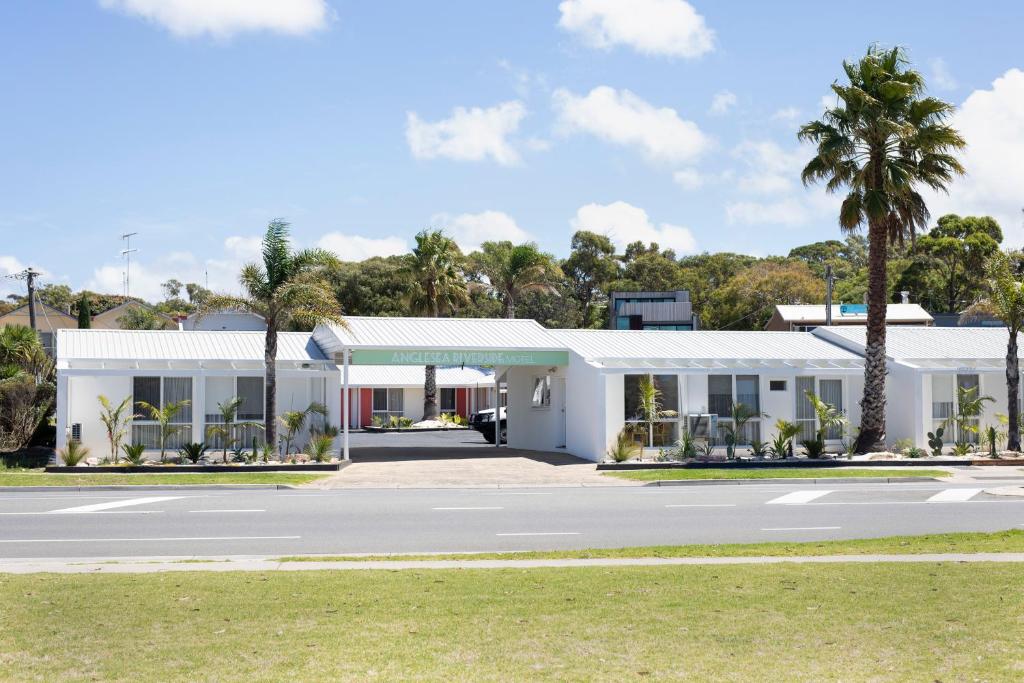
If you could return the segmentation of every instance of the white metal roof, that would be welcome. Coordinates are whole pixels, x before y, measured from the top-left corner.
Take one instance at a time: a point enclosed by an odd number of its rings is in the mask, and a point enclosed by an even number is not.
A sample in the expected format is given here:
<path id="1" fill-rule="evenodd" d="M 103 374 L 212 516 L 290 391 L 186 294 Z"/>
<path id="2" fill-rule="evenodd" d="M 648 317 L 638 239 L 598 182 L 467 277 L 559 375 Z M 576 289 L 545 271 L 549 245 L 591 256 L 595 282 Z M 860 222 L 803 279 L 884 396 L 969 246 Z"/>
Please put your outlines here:
<path id="1" fill-rule="evenodd" d="M 816 366 L 843 368 L 855 368 L 863 366 L 859 355 L 804 332 L 737 331 L 636 331 L 614 330 L 550 330 L 551 334 L 585 359 L 608 367 L 746 367 L 791 365 L 795 367 Z"/>
<path id="2" fill-rule="evenodd" d="M 352 365 L 349 369 L 349 385 L 353 387 L 423 387 L 425 378 L 425 367 L 413 365 Z M 436 379 L 438 387 L 488 387 L 494 385 L 494 373 L 490 371 L 474 367 L 438 367 L 436 371 Z"/>
<path id="3" fill-rule="evenodd" d="M 968 327 L 954 328 L 889 326 L 886 332 L 886 354 L 889 359 L 916 365 L 928 365 L 941 368 L 944 364 L 980 364 L 1001 367 L 1006 354 L 1008 335 L 1006 328 L 974 328 Z M 839 327 L 818 327 L 812 334 L 822 339 L 830 340 L 858 353 L 863 353 L 866 343 L 866 327 Z"/>
<path id="4" fill-rule="evenodd" d="M 263 361 L 265 332 L 145 330 L 65 329 L 57 333 L 57 361 L 89 360 L 228 361 Z M 328 359 L 313 339 L 311 333 L 283 332 L 278 335 L 278 362 L 322 362 Z"/>
<path id="5" fill-rule="evenodd" d="M 338 353 L 344 348 L 356 349 L 364 348 L 403 349 L 439 348 L 458 350 L 560 350 L 564 348 L 543 326 L 531 319 L 426 318 L 364 317 L 349 316 L 344 319 L 349 329 L 333 324 L 318 325 L 313 336 L 324 351 L 331 354 Z"/>
<path id="6" fill-rule="evenodd" d="M 776 312 L 783 321 L 795 323 L 822 323 L 825 319 L 825 305 L 801 305 L 776 305 Z M 888 322 L 929 322 L 933 320 L 932 316 L 918 304 L 901 304 L 889 303 L 886 310 L 886 318 Z M 866 321 L 866 313 L 850 314 L 842 314 L 840 305 L 832 305 L 832 312 L 833 322 L 839 324 L 846 322 L 861 322 Z"/>

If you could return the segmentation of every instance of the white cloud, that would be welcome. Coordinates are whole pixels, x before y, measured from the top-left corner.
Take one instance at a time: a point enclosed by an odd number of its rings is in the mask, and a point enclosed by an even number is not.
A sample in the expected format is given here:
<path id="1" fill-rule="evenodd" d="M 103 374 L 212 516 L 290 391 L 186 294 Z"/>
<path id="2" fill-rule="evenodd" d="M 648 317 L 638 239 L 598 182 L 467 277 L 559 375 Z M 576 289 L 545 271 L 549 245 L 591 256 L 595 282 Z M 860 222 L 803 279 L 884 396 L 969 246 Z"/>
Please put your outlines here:
<path id="1" fill-rule="evenodd" d="M 772 115 L 772 119 L 782 121 L 789 123 L 793 123 L 799 118 L 801 113 L 799 109 L 795 107 L 786 107 L 778 110 Z"/>
<path id="2" fill-rule="evenodd" d="M 26 265 L 13 256 L 0 255 L 0 299 L 5 299 L 8 295 L 13 294 L 25 295 L 25 289 L 22 282 L 6 276 L 21 272 L 26 269 Z"/>
<path id="3" fill-rule="evenodd" d="M 966 139 L 968 145 L 961 158 L 968 175 L 953 182 L 948 196 L 940 194 L 930 196 L 927 203 L 934 218 L 953 211 L 963 215 L 990 215 L 998 220 L 1004 231 L 1008 243 L 1015 246 L 1024 245 L 1024 232 L 1021 228 L 1022 215 L 1021 210 L 1024 205 L 1024 164 L 1019 163 L 1024 157 L 1024 71 L 1015 68 L 1007 71 L 993 82 L 991 88 L 972 92 L 951 119 L 951 123 Z"/>
<path id="4" fill-rule="evenodd" d="M 140 17 L 164 27 L 175 35 L 186 37 L 208 34 L 218 37 L 228 37 L 238 32 L 263 30 L 294 35 L 304 34 L 325 27 L 329 17 L 326 0 L 98 0 L 101 7 Z"/>
<path id="5" fill-rule="evenodd" d="M 261 258 L 262 250 L 262 238 L 259 236 L 230 236 L 224 240 L 224 246 L 227 253 L 233 257 L 247 262 Z"/>
<path id="6" fill-rule="evenodd" d="M 317 242 L 317 246 L 335 253 L 341 259 L 345 261 L 361 261 L 376 256 L 383 257 L 407 253 L 409 249 L 407 242 L 402 238 L 395 236 L 391 236 L 380 238 L 369 238 L 357 235 L 351 235 L 338 232 L 330 232 L 321 237 Z"/>
<path id="7" fill-rule="evenodd" d="M 797 226 L 806 223 L 810 217 L 808 209 L 803 202 L 796 198 L 788 198 L 774 202 L 760 202 L 744 201 L 731 203 L 726 206 L 726 217 L 729 224 L 771 224 L 789 226 Z"/>
<path id="8" fill-rule="evenodd" d="M 626 45 L 643 54 L 690 58 L 700 57 L 714 48 L 714 32 L 708 28 L 703 17 L 687 2 L 680 0 L 564 0 L 559 4 L 560 16 L 559 27 L 579 36 L 585 43 L 593 47 L 606 50 L 618 45 Z"/>
<path id="9" fill-rule="evenodd" d="M 755 194 L 775 194 L 795 189 L 799 183 L 799 175 L 802 168 L 811 157 L 811 151 L 801 146 L 789 151 L 783 150 L 777 143 L 770 141 L 747 141 L 738 144 L 732 152 L 732 156 L 740 160 L 745 169 L 737 181 L 737 187 L 742 191 Z"/>
<path id="10" fill-rule="evenodd" d="M 956 79 L 952 76 L 944 59 L 937 57 L 929 61 L 930 71 L 930 77 L 929 82 L 940 90 L 955 90 L 958 86 Z"/>
<path id="11" fill-rule="evenodd" d="M 517 244 L 533 240 L 533 236 L 519 226 L 512 217 L 501 211 L 488 210 L 478 213 L 466 213 L 455 215 L 440 213 L 431 216 L 431 225 L 441 229 L 454 238 L 464 253 L 477 250 L 483 242 L 507 240 Z"/>
<path id="12" fill-rule="evenodd" d="M 416 159 L 431 159 L 442 157 L 460 161 L 482 161 L 490 158 L 502 165 L 514 165 L 520 161 L 519 154 L 508 141 L 508 137 L 516 132 L 522 119 L 526 116 L 526 109 L 521 101 L 509 101 L 490 108 L 472 108 L 456 107 L 449 118 L 432 123 L 424 121 L 414 112 L 407 112 L 406 138 L 411 152 Z"/>
<path id="13" fill-rule="evenodd" d="M 822 113 L 837 106 L 838 100 L 838 96 L 834 93 L 830 93 L 822 96 L 819 100 L 819 106 Z"/>
<path id="14" fill-rule="evenodd" d="M 673 174 L 673 181 L 685 190 L 693 190 L 701 188 L 704 184 L 704 178 L 696 169 L 690 168 L 677 170 Z"/>
<path id="15" fill-rule="evenodd" d="M 713 96 L 711 105 L 709 110 L 711 114 L 723 115 L 729 112 L 737 103 L 737 96 L 729 90 L 724 90 L 717 93 Z"/>
<path id="16" fill-rule="evenodd" d="M 671 248 L 679 255 L 697 252 L 697 242 L 692 232 L 685 227 L 667 223 L 654 224 L 645 210 L 622 201 L 618 201 L 605 205 L 593 203 L 580 207 L 575 216 L 570 222 L 573 230 L 587 230 L 601 234 L 607 234 L 621 253 L 629 243 L 639 240 L 646 243 L 655 242 L 662 248 Z"/>
<path id="17" fill-rule="evenodd" d="M 588 133 L 618 145 L 638 147 L 649 160 L 663 162 L 690 162 L 711 147 L 711 141 L 693 121 L 683 120 L 673 108 L 655 107 L 628 90 L 616 90 L 607 86 L 598 86 L 584 96 L 578 96 L 564 89 L 555 90 L 553 101 L 561 131 L 568 134 L 579 132 Z"/>

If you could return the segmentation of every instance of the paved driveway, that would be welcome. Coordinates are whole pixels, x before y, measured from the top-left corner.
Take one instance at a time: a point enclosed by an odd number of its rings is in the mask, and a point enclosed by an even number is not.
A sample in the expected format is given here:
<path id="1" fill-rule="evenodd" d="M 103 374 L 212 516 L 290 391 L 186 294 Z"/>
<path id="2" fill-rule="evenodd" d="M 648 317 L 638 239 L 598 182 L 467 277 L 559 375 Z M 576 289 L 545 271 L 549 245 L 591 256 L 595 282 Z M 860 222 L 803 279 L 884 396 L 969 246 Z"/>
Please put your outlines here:
<path id="1" fill-rule="evenodd" d="M 450 488 L 601 485 L 628 486 L 635 483 L 599 475 L 594 464 L 563 452 L 539 452 L 496 447 L 486 443 L 477 432 L 469 430 L 396 434 L 351 433 L 350 438 L 352 464 L 334 475 L 313 485 L 319 488 Z"/>

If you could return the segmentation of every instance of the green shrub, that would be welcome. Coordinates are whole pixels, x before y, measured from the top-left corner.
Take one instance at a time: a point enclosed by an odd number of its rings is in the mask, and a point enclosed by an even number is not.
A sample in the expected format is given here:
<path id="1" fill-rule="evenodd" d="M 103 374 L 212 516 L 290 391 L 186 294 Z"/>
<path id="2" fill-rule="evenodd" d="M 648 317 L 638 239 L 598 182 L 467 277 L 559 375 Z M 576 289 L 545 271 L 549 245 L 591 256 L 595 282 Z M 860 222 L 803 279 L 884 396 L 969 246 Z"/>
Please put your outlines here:
<path id="1" fill-rule="evenodd" d="M 635 443 L 632 430 L 624 427 L 618 434 L 615 440 L 609 448 L 607 453 L 610 459 L 614 462 L 619 463 L 627 461 L 640 450 Z"/>
<path id="2" fill-rule="evenodd" d="M 139 466 L 144 464 L 144 456 L 145 446 L 142 444 L 125 444 L 121 446 L 125 456 L 125 460 L 132 466 Z"/>
<path id="3" fill-rule="evenodd" d="M 332 454 L 332 449 L 334 441 L 334 437 L 325 434 L 314 437 L 311 441 L 309 447 L 311 456 L 314 461 L 320 463 L 330 461 Z"/>
<path id="4" fill-rule="evenodd" d="M 905 457 L 915 459 L 924 457 L 928 454 L 925 450 L 919 447 L 914 446 L 907 449 L 904 453 Z"/>
<path id="5" fill-rule="evenodd" d="M 187 459 L 194 464 L 198 463 L 199 459 L 203 456 L 207 448 L 206 443 L 196 443 L 194 442 L 183 445 L 179 450 L 179 455 L 181 455 L 183 459 Z"/>
<path id="6" fill-rule="evenodd" d="M 70 441 L 66 447 L 59 450 L 59 455 L 61 460 L 65 466 L 73 467 L 78 465 L 83 459 L 87 457 L 89 453 L 89 449 L 77 441 Z"/>
<path id="7" fill-rule="evenodd" d="M 801 441 L 801 445 L 804 449 L 806 454 L 809 459 L 819 459 L 825 453 L 825 442 L 821 437 L 808 440 Z"/>

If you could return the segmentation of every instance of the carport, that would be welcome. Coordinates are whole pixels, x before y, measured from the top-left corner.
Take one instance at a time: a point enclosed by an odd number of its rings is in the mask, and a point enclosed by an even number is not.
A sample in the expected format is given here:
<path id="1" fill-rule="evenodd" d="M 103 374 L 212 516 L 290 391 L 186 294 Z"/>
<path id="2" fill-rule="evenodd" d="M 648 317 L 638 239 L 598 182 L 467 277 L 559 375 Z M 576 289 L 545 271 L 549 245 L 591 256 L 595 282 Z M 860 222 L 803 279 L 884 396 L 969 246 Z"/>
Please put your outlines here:
<path id="1" fill-rule="evenodd" d="M 494 368 L 495 377 L 492 405 L 498 406 L 498 388 L 507 382 L 510 407 L 513 403 L 513 393 L 525 390 L 517 383 L 507 381 L 510 369 L 522 370 L 531 376 L 545 377 L 568 364 L 568 349 L 558 344 L 540 324 L 533 320 L 515 319 L 389 318 L 352 316 L 344 318 L 345 325 L 326 324 L 316 327 L 314 338 L 319 347 L 342 368 L 342 451 L 345 459 L 350 460 L 350 366 L 430 365 L 451 367 L 482 366 Z M 496 439 L 495 447 L 502 447 L 501 439 Z M 542 386 L 532 388 L 544 395 Z M 514 422 L 508 421 L 510 433 Z"/>

